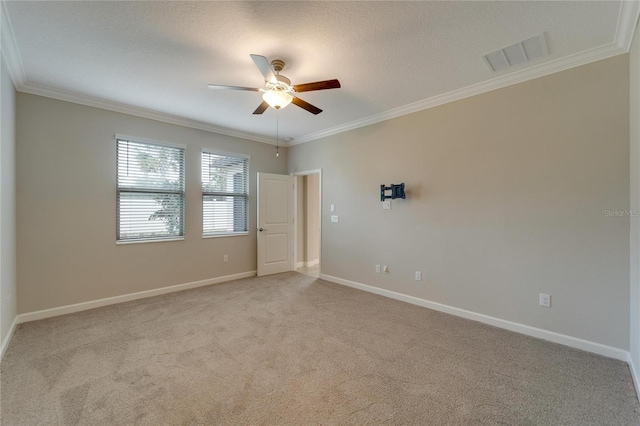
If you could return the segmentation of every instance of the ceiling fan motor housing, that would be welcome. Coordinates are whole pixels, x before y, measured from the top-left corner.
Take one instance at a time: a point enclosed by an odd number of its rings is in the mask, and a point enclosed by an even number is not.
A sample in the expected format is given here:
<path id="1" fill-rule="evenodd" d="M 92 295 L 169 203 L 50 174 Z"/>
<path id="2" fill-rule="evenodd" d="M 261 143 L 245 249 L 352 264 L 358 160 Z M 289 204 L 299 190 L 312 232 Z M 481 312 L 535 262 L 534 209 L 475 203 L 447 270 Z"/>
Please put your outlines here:
<path id="1" fill-rule="evenodd" d="M 279 75 L 275 75 L 277 82 L 273 83 L 268 81 L 266 83 L 266 87 L 267 91 L 274 91 L 293 92 L 293 88 L 291 85 L 291 81 L 286 77 Z"/>
<path id="2" fill-rule="evenodd" d="M 285 65 L 284 60 L 276 59 L 271 62 L 272 69 L 276 72 L 275 76 L 277 83 L 271 85 L 271 87 L 268 86 L 269 90 L 277 90 L 281 91 L 290 92 L 294 90 L 291 86 L 291 81 L 286 77 L 279 74 L 279 72 L 283 69 Z"/>
<path id="3" fill-rule="evenodd" d="M 288 90 L 290 85 L 291 87 L 291 80 L 286 77 L 278 74 L 278 75 L 275 76 L 278 81 L 278 86 L 284 85 L 288 86 L 286 87 Z"/>

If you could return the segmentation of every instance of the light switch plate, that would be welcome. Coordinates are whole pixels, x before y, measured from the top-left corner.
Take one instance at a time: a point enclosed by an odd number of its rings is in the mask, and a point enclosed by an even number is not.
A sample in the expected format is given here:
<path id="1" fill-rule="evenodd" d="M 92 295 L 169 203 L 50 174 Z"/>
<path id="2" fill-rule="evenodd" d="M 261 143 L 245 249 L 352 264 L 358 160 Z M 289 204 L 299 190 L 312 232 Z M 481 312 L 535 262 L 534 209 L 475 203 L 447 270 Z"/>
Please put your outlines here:
<path id="1" fill-rule="evenodd" d="M 335 211 L 335 206 L 336 205 L 332 204 L 330 206 L 330 211 L 333 212 Z"/>
<path id="2" fill-rule="evenodd" d="M 545 307 L 551 307 L 551 296 L 548 294 L 540 293 L 539 296 L 539 305 Z"/>

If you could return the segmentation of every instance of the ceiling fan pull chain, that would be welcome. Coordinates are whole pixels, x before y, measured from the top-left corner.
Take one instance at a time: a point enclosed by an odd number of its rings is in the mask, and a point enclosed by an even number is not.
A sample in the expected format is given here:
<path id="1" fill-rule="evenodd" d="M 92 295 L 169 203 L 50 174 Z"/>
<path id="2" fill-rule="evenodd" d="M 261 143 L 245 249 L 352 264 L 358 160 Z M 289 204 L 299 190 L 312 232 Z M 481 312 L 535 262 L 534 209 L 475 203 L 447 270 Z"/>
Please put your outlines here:
<path id="1" fill-rule="evenodd" d="M 277 123 L 276 130 L 276 157 L 279 157 L 279 110 L 276 110 L 276 125 Z"/>

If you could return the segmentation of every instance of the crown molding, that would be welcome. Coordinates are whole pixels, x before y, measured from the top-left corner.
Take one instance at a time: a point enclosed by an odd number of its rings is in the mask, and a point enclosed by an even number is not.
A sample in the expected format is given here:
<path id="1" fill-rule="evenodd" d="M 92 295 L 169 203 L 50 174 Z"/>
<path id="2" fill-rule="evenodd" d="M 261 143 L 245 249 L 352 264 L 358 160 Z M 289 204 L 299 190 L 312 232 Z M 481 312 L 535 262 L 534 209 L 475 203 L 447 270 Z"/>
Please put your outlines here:
<path id="1" fill-rule="evenodd" d="M 0 1 L 0 49 L 8 67 L 14 86 L 17 88 L 21 87 L 27 81 L 26 76 L 15 38 L 12 26 L 7 13 L 5 1 Z"/>
<path id="2" fill-rule="evenodd" d="M 631 46 L 639 16 L 640 16 L 640 2 L 637 0 L 631 1 L 622 1 L 615 36 L 615 43 L 627 52 L 628 52 Z"/>
<path id="3" fill-rule="evenodd" d="M 330 136 L 441 105 L 530 80 L 611 57 L 627 52 L 616 43 L 612 43 L 591 49 L 553 61 L 528 68 L 456 90 L 422 100 L 367 117 L 317 132 L 311 133 L 280 144 L 280 146 L 289 147 Z M 28 83 L 16 84 L 18 91 L 127 114 L 163 122 L 268 144 L 275 145 L 273 140 L 257 135 L 230 129 L 170 114 L 71 92 Z"/>
<path id="4" fill-rule="evenodd" d="M 189 119 L 175 115 L 160 112 L 149 109 L 129 105 L 76 93 L 64 90 L 55 89 L 30 83 L 26 83 L 16 88 L 22 92 L 41 96 L 107 110 L 167 123 L 215 133 L 238 138 L 274 145 L 276 145 L 273 140 L 258 135 L 234 130 L 195 120 Z"/>
<path id="5" fill-rule="evenodd" d="M 591 49 L 556 60 L 521 70 L 483 82 L 471 85 L 461 89 L 438 95 L 374 115 L 300 137 L 289 142 L 287 146 L 293 146 L 373 124 L 416 112 L 466 98 L 527 81 L 575 67 L 608 58 L 625 52 L 617 43 L 610 44 Z"/>

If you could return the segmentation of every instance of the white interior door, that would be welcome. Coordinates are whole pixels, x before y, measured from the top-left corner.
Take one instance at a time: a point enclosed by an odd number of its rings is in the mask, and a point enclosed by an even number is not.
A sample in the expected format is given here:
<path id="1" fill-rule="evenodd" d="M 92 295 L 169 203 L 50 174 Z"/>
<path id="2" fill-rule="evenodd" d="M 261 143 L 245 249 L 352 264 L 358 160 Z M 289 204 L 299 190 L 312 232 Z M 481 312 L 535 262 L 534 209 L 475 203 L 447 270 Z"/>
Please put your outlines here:
<path id="1" fill-rule="evenodd" d="M 266 173 L 258 173 L 258 183 L 257 188 L 258 206 L 257 259 L 258 257 L 257 275 L 261 276 L 294 270 L 294 178 L 291 176 Z"/>

